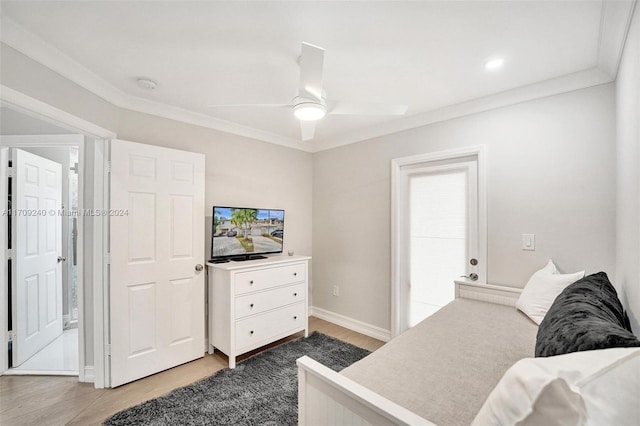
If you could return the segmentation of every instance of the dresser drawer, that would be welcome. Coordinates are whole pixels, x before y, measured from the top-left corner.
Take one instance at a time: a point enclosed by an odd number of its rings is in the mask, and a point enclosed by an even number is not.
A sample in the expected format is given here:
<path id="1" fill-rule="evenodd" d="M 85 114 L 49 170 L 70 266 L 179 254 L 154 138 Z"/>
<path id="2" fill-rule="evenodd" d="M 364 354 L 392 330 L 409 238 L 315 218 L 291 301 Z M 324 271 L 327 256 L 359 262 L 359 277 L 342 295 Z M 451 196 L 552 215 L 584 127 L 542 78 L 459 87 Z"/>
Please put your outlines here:
<path id="1" fill-rule="evenodd" d="M 252 293 L 242 296 L 236 297 L 235 302 L 235 318 L 239 319 L 247 316 L 256 314 L 290 304 L 306 300 L 306 283 L 297 284 L 256 293 Z"/>
<path id="2" fill-rule="evenodd" d="M 291 305 L 259 315 L 236 321 L 236 350 L 241 353 L 263 345 L 272 341 L 274 336 L 288 332 L 292 330 L 299 330 L 305 328 L 306 324 L 304 316 L 306 311 L 304 302 Z"/>
<path id="3" fill-rule="evenodd" d="M 260 290 L 264 290 L 272 287 L 306 281 L 306 270 L 304 262 L 295 264 L 237 273 L 235 275 L 235 294 L 237 295 Z"/>

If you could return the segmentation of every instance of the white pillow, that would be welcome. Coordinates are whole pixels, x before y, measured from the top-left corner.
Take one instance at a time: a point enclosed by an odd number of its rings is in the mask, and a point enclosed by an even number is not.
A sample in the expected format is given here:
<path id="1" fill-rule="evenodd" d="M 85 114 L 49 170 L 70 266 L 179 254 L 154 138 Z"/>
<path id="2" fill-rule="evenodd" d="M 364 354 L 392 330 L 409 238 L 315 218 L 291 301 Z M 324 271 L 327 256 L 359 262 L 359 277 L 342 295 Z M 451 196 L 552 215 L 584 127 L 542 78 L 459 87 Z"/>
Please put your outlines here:
<path id="1" fill-rule="evenodd" d="M 521 426 L 565 426 L 635 425 L 640 417 L 640 348 L 617 348 L 578 352 L 545 358 L 527 358 L 519 361 L 508 370 L 489 396 L 473 421 L 472 426 L 516 425 Z"/>
<path id="2" fill-rule="evenodd" d="M 560 274 L 551 259 L 548 264 L 543 268 L 532 275 L 522 292 L 516 304 L 516 308 L 524 313 L 539 325 L 556 298 L 567 286 L 584 277 L 584 271 L 568 274 Z"/>

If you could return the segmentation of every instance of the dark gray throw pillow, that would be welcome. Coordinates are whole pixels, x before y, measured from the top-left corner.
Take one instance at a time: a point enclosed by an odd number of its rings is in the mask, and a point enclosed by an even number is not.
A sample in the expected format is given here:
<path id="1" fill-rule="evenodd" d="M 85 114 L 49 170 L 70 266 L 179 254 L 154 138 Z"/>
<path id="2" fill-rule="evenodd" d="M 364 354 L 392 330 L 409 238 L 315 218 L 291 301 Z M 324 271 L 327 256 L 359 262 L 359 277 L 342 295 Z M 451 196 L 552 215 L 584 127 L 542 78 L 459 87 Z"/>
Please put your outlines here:
<path id="1" fill-rule="evenodd" d="M 585 277 L 566 287 L 556 299 L 540 324 L 536 339 L 535 356 L 542 357 L 558 355 L 573 352 L 618 347 L 635 347 L 640 346 L 640 341 L 631 332 L 628 319 L 614 287 L 609 281 L 606 272 L 600 272 Z"/>

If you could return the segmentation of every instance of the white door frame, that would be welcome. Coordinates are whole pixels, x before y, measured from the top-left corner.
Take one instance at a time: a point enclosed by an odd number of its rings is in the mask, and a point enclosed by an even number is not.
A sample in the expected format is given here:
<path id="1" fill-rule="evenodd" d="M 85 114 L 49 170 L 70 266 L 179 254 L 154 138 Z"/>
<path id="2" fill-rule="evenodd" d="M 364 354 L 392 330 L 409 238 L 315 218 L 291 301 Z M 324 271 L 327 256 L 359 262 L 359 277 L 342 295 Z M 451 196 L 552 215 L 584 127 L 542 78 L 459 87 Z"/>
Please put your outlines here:
<path id="1" fill-rule="evenodd" d="M 6 201 L 4 201 L 0 209 L 3 213 L 0 217 L 2 221 L 0 228 L 0 244 L 2 248 L 0 251 L 0 297 L 2 301 L 0 304 L 0 334 L 3 350 L 0 350 L 0 374 L 8 369 L 8 350 L 4 342 L 8 340 L 3 336 L 6 334 L 7 326 L 8 292 L 9 284 L 6 268 L 7 262 L 6 253 L 7 241 L 7 227 L 5 225 L 7 218 L 5 210 L 7 206 Z M 8 198 L 8 176 L 7 172 L 8 168 L 9 151 L 8 147 L 0 146 L 0 200 L 7 200 Z"/>
<path id="2" fill-rule="evenodd" d="M 478 258 L 483 260 L 478 267 L 478 273 L 481 282 L 485 282 L 487 278 L 487 200 L 486 177 L 486 147 L 481 145 L 449 150 L 391 159 L 391 330 L 392 338 L 400 334 L 402 322 L 400 308 L 402 287 L 401 282 L 402 269 L 406 261 L 401 258 L 402 254 L 401 248 L 403 235 L 402 230 L 404 226 L 402 217 L 400 213 L 404 190 L 402 183 L 401 174 L 403 168 L 427 166 L 438 162 L 473 158 L 477 160 L 478 172 L 478 229 L 479 247 Z"/>
<path id="3" fill-rule="evenodd" d="M 97 139 L 95 150 L 95 166 L 93 172 L 94 208 L 104 208 L 107 195 L 104 186 L 104 148 L 106 140 L 116 137 L 116 133 L 104 128 L 10 88 L 0 84 L 0 105 L 53 124 L 73 132 Z M 105 252 L 107 254 L 106 217 L 101 216 L 94 219 L 93 252 L 93 331 L 94 366 L 85 365 L 79 372 L 79 381 L 94 382 L 97 389 L 105 386 L 105 374 L 108 379 L 108 370 L 105 373 L 106 344 L 108 337 L 108 318 L 105 312 L 105 294 L 107 290 Z M 5 266 L 7 259 L 6 249 L 0 251 L 0 273 L 0 295 L 6 300 L 7 284 Z M 7 314 L 5 304 L 0 302 L 0 336 L 5 336 Z M 0 374 L 8 368 L 7 350 L 0 350 Z M 6 164 L 4 160 L 0 166 L 0 179 L 6 183 Z M 6 233 L 4 229 L 0 233 L 0 244 L 6 248 Z M 79 154 L 83 154 L 86 147 L 83 140 Z M 0 157 L 6 156 L 5 150 L 0 145 Z M 85 184 L 84 179 L 79 179 L 80 189 Z M 83 350 L 81 354 L 81 364 L 85 363 Z M 83 309 L 79 310 L 79 315 L 84 315 Z M 79 339 L 84 337 L 79 329 Z M 0 185 L 3 189 L 7 185 Z M 83 266 L 80 262 L 79 269 Z"/>

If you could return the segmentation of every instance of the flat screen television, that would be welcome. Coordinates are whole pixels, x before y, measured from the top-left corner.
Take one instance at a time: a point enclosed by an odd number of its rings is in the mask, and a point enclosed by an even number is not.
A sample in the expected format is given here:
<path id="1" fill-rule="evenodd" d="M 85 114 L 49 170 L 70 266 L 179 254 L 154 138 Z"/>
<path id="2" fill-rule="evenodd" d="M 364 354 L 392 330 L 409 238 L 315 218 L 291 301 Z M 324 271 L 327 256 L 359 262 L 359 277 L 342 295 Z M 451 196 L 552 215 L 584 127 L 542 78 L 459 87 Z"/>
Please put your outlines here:
<path id="1" fill-rule="evenodd" d="M 211 262 L 225 262 L 231 260 L 238 261 L 265 258 L 264 254 L 278 254 L 283 252 L 284 224 L 284 210 L 214 206 L 213 208 L 211 250 Z"/>

